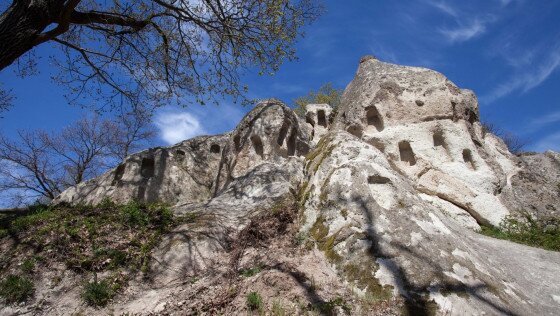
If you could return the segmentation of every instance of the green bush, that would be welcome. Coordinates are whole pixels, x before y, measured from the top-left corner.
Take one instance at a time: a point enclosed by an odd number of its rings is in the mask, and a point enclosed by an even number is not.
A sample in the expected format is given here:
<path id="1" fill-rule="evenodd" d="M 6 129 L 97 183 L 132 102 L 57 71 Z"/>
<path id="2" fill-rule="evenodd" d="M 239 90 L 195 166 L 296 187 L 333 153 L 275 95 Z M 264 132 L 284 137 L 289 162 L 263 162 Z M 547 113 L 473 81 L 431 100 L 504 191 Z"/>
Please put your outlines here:
<path id="1" fill-rule="evenodd" d="M 246 301 L 247 299 L 247 305 L 250 310 L 260 310 L 263 308 L 263 304 L 262 297 L 256 292 L 249 292 L 251 293 L 247 294 Z"/>
<path id="2" fill-rule="evenodd" d="M 496 238 L 503 239 L 531 246 L 556 251 L 560 251 L 560 219 L 552 219 L 540 222 L 533 220 L 529 215 L 525 215 L 523 219 L 519 219 L 509 216 L 504 219 L 500 224 L 499 227 L 487 226 L 482 227 L 481 233 L 488 236 Z"/>
<path id="3" fill-rule="evenodd" d="M 111 286 L 107 281 L 102 281 L 98 282 L 96 281 L 85 283 L 82 294 L 82 298 L 87 305 L 100 307 L 104 306 L 114 297 L 115 293 Z"/>
<path id="4" fill-rule="evenodd" d="M 0 297 L 3 297 L 7 303 L 16 303 L 25 301 L 29 297 L 34 293 L 34 287 L 32 281 L 25 277 L 14 275 L 8 275 L 0 284 Z"/>
<path id="5" fill-rule="evenodd" d="M 134 227 L 142 227 L 146 226 L 149 222 L 149 218 L 148 214 L 144 211 L 139 203 L 135 201 L 133 201 L 126 204 L 121 207 L 121 215 L 123 223 L 129 226 Z"/>

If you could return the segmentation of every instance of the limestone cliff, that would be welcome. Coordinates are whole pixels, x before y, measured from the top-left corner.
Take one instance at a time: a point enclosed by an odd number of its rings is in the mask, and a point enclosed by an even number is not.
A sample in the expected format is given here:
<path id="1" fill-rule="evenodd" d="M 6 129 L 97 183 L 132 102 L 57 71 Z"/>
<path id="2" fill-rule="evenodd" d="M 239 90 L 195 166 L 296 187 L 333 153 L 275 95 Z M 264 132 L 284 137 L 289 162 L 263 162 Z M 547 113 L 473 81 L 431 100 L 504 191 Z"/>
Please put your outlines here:
<path id="1" fill-rule="evenodd" d="M 388 64 L 369 56 L 361 60 L 356 76 L 346 89 L 336 112 L 328 105 L 308 105 L 305 117 L 298 117 L 290 108 L 275 100 L 263 101 L 246 115 L 234 131 L 223 135 L 198 137 L 167 148 L 155 148 L 132 155 L 116 168 L 99 177 L 64 191 L 53 203 L 98 203 L 107 197 L 119 203 L 133 199 L 169 203 L 177 214 L 194 212 L 208 216 L 206 223 L 188 230 L 187 236 L 178 234 L 168 237 L 158 251 L 156 286 L 138 285 L 134 294 L 120 300 L 114 310 L 118 312 L 165 312 L 181 314 L 189 303 L 177 305 L 175 281 L 203 275 L 218 275 L 231 250 L 227 239 L 245 228 L 264 209 L 289 196 L 296 195 L 300 206 L 296 230 L 310 252 L 294 254 L 289 261 L 312 274 L 322 272 L 331 283 L 339 286 L 331 292 L 382 300 L 391 298 L 400 300 L 408 314 L 428 311 L 443 315 L 485 314 L 556 315 L 560 313 L 560 254 L 487 237 L 477 233 L 482 225 L 498 225 L 507 216 L 526 211 L 536 217 L 557 216 L 560 209 L 560 154 L 551 152 L 519 156 L 512 155 L 500 138 L 482 130 L 476 95 L 471 91 L 459 88 L 440 73 L 428 69 Z M 192 289 L 183 284 L 180 292 L 196 301 L 209 287 Z M 305 294 L 287 286 L 279 291 L 287 298 Z M 241 303 L 234 301 L 221 312 L 236 314 Z M 288 254 L 266 252 L 268 257 L 259 257 L 262 262 Z M 369 314 L 365 308 L 357 307 L 355 313 Z M 275 271 L 287 273 L 276 265 Z"/>

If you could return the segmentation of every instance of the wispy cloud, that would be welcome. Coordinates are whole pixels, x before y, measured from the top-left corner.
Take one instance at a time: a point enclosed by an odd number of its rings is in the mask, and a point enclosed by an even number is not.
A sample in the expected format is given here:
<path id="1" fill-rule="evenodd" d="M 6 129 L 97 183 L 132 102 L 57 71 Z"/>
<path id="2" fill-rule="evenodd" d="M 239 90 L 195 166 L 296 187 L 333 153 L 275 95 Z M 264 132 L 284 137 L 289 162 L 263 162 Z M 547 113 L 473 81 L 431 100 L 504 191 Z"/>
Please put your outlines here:
<path id="1" fill-rule="evenodd" d="M 549 150 L 560 151 L 560 132 L 556 132 L 546 136 L 537 142 L 534 146 L 534 150 L 539 151 L 545 151 Z"/>
<path id="2" fill-rule="evenodd" d="M 556 112 L 549 113 L 535 118 L 529 121 L 527 125 L 523 130 L 524 135 L 525 134 L 529 134 L 539 130 L 548 126 L 554 123 L 559 123 L 560 121 L 560 111 L 556 111 Z"/>
<path id="3" fill-rule="evenodd" d="M 489 93 L 481 98 L 482 102 L 490 103 L 515 91 L 519 91 L 524 93 L 538 86 L 548 79 L 550 75 L 556 71 L 560 66 L 560 52 L 557 50 L 553 50 L 541 65 L 535 68 L 529 68 L 526 73 L 517 74 L 510 80 L 498 86 Z"/>
<path id="4" fill-rule="evenodd" d="M 483 34 L 486 30 L 486 24 L 488 21 L 476 18 L 468 23 L 453 29 L 440 29 L 440 33 L 451 43 L 464 42 L 474 38 Z"/>
<path id="5" fill-rule="evenodd" d="M 172 144 L 200 135 L 205 134 L 205 131 L 197 117 L 188 112 L 170 111 L 166 111 L 157 114 L 155 121 L 155 123 L 160 132 L 160 138 L 168 144 Z"/>
<path id="6" fill-rule="evenodd" d="M 455 8 L 445 1 L 441 0 L 441 1 L 432 0 L 428 0 L 425 2 L 432 6 L 449 15 L 454 17 L 458 16 Z"/>

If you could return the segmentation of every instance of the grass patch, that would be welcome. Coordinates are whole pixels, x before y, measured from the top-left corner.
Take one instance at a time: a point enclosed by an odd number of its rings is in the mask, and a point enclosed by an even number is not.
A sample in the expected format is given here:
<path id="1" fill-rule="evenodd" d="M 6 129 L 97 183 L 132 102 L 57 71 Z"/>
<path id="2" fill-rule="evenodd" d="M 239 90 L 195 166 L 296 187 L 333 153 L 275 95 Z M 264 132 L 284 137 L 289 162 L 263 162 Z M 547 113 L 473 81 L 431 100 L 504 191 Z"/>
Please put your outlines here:
<path id="1" fill-rule="evenodd" d="M 94 281 L 86 283 L 83 288 L 82 294 L 81 296 L 85 303 L 91 306 L 100 307 L 104 306 L 114 297 L 115 293 L 114 289 L 108 281 L 105 280 L 101 281 Z"/>
<path id="2" fill-rule="evenodd" d="M 336 307 L 341 307 L 345 313 L 349 315 L 351 311 L 351 310 L 350 306 L 340 297 L 336 297 L 338 298 L 333 299 L 321 304 L 318 304 L 316 307 L 321 314 L 322 315 L 333 316 L 337 314 L 336 311 Z"/>
<path id="3" fill-rule="evenodd" d="M 263 301 L 261 296 L 256 292 L 251 292 L 247 294 L 246 300 L 247 306 L 250 310 L 254 311 L 255 310 L 262 310 L 264 307 Z"/>
<path id="4" fill-rule="evenodd" d="M 244 269 L 240 271 L 240 275 L 244 276 L 245 277 L 251 277 L 255 275 L 256 275 L 262 271 L 262 267 L 259 265 L 256 266 L 248 269 Z"/>
<path id="5" fill-rule="evenodd" d="M 14 275 L 8 275 L 0 284 L 0 296 L 9 304 L 22 302 L 34 294 L 34 287 L 32 281 L 25 277 Z"/>
<path id="6" fill-rule="evenodd" d="M 151 251 L 158 243 L 163 233 L 167 232 L 174 225 L 182 222 L 182 218 L 174 218 L 172 212 L 164 204 L 144 204 L 134 201 L 124 205 L 115 205 L 107 200 L 96 206 L 89 206 L 85 205 L 72 207 L 66 206 L 46 207 L 38 208 L 27 214 L 17 217 L 6 223 L 0 229 L 8 229 L 11 235 L 19 240 L 22 245 L 50 254 L 49 257 L 64 263 L 71 269 L 78 272 L 92 272 L 122 268 L 147 271 Z M 21 268 L 26 272 L 32 271 L 34 267 L 34 262 L 24 262 Z"/>
<path id="7" fill-rule="evenodd" d="M 158 245 L 163 235 L 177 225 L 194 221 L 196 217 L 190 216 L 175 217 L 167 206 L 159 203 L 145 204 L 133 201 L 124 205 L 117 205 L 107 200 L 95 206 L 86 205 L 72 206 L 67 205 L 35 207 L 20 213 L 13 213 L 0 219 L 0 230 L 8 233 L 1 233 L 0 238 L 12 238 L 18 242 L 12 252 L 20 256 L 6 256 L 0 259 L 0 276 L 7 271 L 21 270 L 26 276 L 40 270 L 38 267 L 56 262 L 64 264 L 71 270 L 85 275 L 105 271 L 114 271 L 120 280 L 128 280 L 130 274 L 149 272 L 153 249 Z M 97 306 L 103 305 L 106 284 L 97 282 L 85 286 L 84 297 L 90 304 Z M 112 280 L 111 291 L 116 292 L 125 282 Z M 12 277 L 10 282 L 17 280 Z"/>
<path id="8" fill-rule="evenodd" d="M 543 221 L 535 221 L 526 213 L 521 220 L 508 215 L 500 224 L 499 227 L 487 226 L 482 226 L 481 233 L 488 236 L 500 239 L 508 240 L 526 245 L 554 251 L 560 251 L 560 219 L 551 219 Z"/>
<path id="9" fill-rule="evenodd" d="M 22 262 L 20 269 L 21 267 L 22 272 L 29 274 L 32 273 L 35 268 L 35 259 L 31 258 L 29 258 L 25 260 Z"/>
<path id="10" fill-rule="evenodd" d="M 285 316 L 289 315 L 288 311 L 284 307 L 279 301 L 274 301 L 272 307 L 271 314 L 274 316 Z"/>

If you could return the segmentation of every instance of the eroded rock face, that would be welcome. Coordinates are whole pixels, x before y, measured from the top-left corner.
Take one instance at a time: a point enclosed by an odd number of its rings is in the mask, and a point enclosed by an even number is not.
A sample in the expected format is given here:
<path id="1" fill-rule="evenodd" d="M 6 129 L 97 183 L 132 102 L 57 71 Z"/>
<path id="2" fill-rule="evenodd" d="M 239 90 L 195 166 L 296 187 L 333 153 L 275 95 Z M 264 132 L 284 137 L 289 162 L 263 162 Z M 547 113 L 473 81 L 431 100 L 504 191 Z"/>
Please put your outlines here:
<path id="1" fill-rule="evenodd" d="M 297 194 L 300 206 L 299 231 L 306 247 L 323 256 L 322 266 L 329 266 L 330 276 L 339 275 L 338 291 L 377 301 L 393 297 L 404 301 L 404 307 L 411 315 L 436 311 L 444 315 L 485 314 L 532 314 L 555 315 L 560 313 L 560 254 L 486 237 L 476 233 L 482 225 L 498 225 L 508 215 L 517 215 L 526 211 L 538 218 L 557 216 L 560 209 L 560 158 L 558 153 L 513 156 L 500 138 L 482 130 L 477 101 L 472 91 L 460 89 L 441 74 L 427 69 L 394 65 L 370 57 L 362 59 L 355 78 L 344 92 L 342 103 L 336 111 L 326 104 L 308 105 L 306 116 L 300 119 L 286 106 L 275 100 L 263 101 L 244 117 L 235 130 L 225 135 L 198 137 L 167 148 L 155 148 L 128 157 L 120 166 L 100 177 L 65 191 L 54 202 L 97 203 L 107 197 L 119 203 L 132 199 L 168 202 L 178 214 L 195 214 L 203 220 L 194 227 L 182 227 L 166 238 L 156 253 L 154 282 L 166 290 L 142 295 L 151 288 L 138 284 L 135 297 L 122 301 L 123 311 L 161 312 L 161 301 L 172 300 L 175 292 L 170 282 L 225 270 L 224 261 L 229 257 L 231 237 L 244 228 L 253 216 L 270 208 L 275 202 Z"/>
<path id="2" fill-rule="evenodd" d="M 420 192 L 434 196 L 465 209 L 481 224 L 497 225 L 510 212 L 500 201 L 498 194 L 506 184 L 507 176 L 517 171 L 511 153 L 489 149 L 482 135 L 477 101 L 472 91 L 459 89 L 440 73 L 427 69 L 389 64 L 370 58 L 362 61 L 355 78 L 344 93 L 339 111 L 334 123 L 334 130 L 344 130 L 379 149 L 389 160 L 395 171 L 411 179 Z"/>
<path id="3" fill-rule="evenodd" d="M 521 170 L 510 178 L 511 186 L 507 187 L 505 191 L 503 200 L 510 209 L 515 209 L 525 212 L 535 218 L 545 220 L 549 218 L 558 218 L 560 215 L 560 154 L 552 151 L 548 151 L 541 154 L 524 154 L 519 157 Z"/>
<path id="4" fill-rule="evenodd" d="M 65 191 L 52 202 L 57 203 L 65 202 L 73 204 L 83 203 L 90 204 L 97 204 L 106 198 L 118 203 L 124 203 L 134 199 L 149 202 L 159 201 L 171 204 L 175 204 L 182 201 L 199 202 L 210 199 L 214 190 L 215 182 L 224 147 L 228 144 L 229 134 L 224 135 L 197 137 L 166 148 L 154 148 L 129 156 L 119 166 L 99 177 L 70 188 Z"/>
<path id="5" fill-rule="evenodd" d="M 464 209 L 445 202 L 432 195 L 419 194 L 415 180 L 405 173 L 395 172 L 394 162 L 377 148 L 343 131 L 335 131 L 326 135 L 306 163 L 307 177 L 301 193 L 301 202 L 304 206 L 305 222 L 302 228 L 348 282 L 356 293 L 378 297 L 399 295 L 407 299 L 406 308 L 410 314 L 431 310 L 430 304 L 437 303 L 440 312 L 445 315 L 484 314 L 530 314 L 538 310 L 540 314 L 555 314 L 560 308 L 551 293 L 559 293 L 560 254 L 532 248 L 486 237 L 473 232 L 477 222 Z M 526 290 L 545 286 L 547 294 Z M 533 260 L 545 269 L 534 272 Z"/>
<path id="6" fill-rule="evenodd" d="M 315 146 L 320 139 L 329 129 L 332 124 L 334 112 L 331 106 L 327 104 L 308 104 L 306 107 L 306 112 L 305 119 L 306 123 L 312 132 L 312 144 Z"/>
<path id="7" fill-rule="evenodd" d="M 281 172 L 294 169 L 282 166 L 292 160 L 297 160 L 308 152 L 311 138 L 309 129 L 304 126 L 290 108 L 275 100 L 267 100 L 260 103 L 249 113 L 245 116 L 235 130 L 225 135 L 195 137 L 168 148 L 154 148 L 132 155 L 116 168 L 99 177 L 68 189 L 52 202 L 57 203 L 65 202 L 73 204 L 83 203 L 98 204 L 106 197 L 120 204 L 134 199 L 149 202 L 157 201 L 172 205 L 205 202 L 227 190 L 229 185 L 237 179 L 248 176 L 262 164 L 270 164 Z M 296 178 L 298 173 L 293 173 Z"/>
<path id="8" fill-rule="evenodd" d="M 293 111 L 279 101 L 269 100 L 260 103 L 242 119 L 238 126 L 232 133 L 219 166 L 219 175 L 216 187 L 217 191 L 225 188 L 231 181 L 245 175 L 260 164 L 269 163 L 280 165 L 285 162 L 305 155 L 309 150 L 311 136 L 308 129 L 304 127 Z"/>

